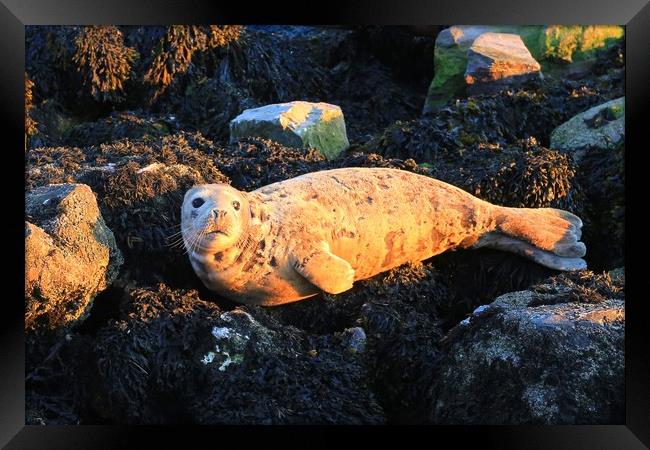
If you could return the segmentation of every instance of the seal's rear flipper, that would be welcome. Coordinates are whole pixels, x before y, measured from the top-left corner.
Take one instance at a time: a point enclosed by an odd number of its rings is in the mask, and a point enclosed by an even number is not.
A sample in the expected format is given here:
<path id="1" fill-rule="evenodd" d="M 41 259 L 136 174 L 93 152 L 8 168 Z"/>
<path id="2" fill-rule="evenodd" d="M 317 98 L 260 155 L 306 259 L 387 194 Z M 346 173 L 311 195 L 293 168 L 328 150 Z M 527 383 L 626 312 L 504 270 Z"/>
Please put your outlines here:
<path id="1" fill-rule="evenodd" d="M 346 261 L 330 252 L 327 244 L 323 243 L 320 249 L 306 256 L 296 256 L 294 266 L 296 271 L 317 287 L 326 292 L 332 294 L 338 294 L 352 288 L 355 272 L 351 265 Z"/>
<path id="2" fill-rule="evenodd" d="M 561 256 L 555 253 L 543 250 L 534 246 L 529 243 L 519 239 L 516 239 L 498 232 L 490 232 L 482 236 L 472 247 L 475 248 L 486 247 L 511 252 L 530 259 L 542 265 L 556 270 L 567 271 L 573 271 L 586 269 L 587 265 L 584 259 L 577 257 L 571 257 Z M 580 242 L 578 244 L 585 245 Z"/>
<path id="3" fill-rule="evenodd" d="M 523 241 L 537 248 L 561 257 L 576 258 L 582 258 L 586 252 L 586 246 L 580 241 L 582 222 L 578 217 L 569 212 L 551 208 L 516 208 L 498 207 L 496 215 L 496 227 L 495 231 L 515 239 Z"/>

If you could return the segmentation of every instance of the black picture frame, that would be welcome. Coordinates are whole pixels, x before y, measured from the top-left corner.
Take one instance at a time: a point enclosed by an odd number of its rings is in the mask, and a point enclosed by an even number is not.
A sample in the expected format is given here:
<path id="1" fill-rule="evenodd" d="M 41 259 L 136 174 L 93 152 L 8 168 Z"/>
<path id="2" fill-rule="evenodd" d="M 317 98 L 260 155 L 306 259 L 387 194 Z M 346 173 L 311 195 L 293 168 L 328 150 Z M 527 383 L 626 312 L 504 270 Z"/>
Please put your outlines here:
<path id="1" fill-rule="evenodd" d="M 25 257 L 20 235 L 24 227 L 24 195 L 21 190 L 25 176 L 19 169 L 20 147 L 24 146 L 24 25 L 138 24 L 143 25 L 203 23 L 352 24 L 418 25 L 424 24 L 621 24 L 626 26 L 626 243 L 626 424 L 601 426 L 501 426 L 487 427 L 455 426 L 361 428 L 375 438 L 383 439 L 389 431 L 397 431 L 402 445 L 410 440 L 431 444 L 448 442 L 492 448 L 587 449 L 641 449 L 650 446 L 650 366 L 646 341 L 649 327 L 643 323 L 644 296 L 634 294 L 642 270 L 627 264 L 630 257 L 634 208 L 629 199 L 644 196 L 644 191 L 632 188 L 634 160 L 640 160 L 647 147 L 643 145 L 645 118 L 643 113 L 650 104 L 650 4 L 645 0 L 546 0 L 542 2 L 537 0 L 451 0 L 426 2 L 422 0 L 378 1 L 329 1 L 316 7 L 304 2 L 235 3 L 223 4 L 185 0 L 0 0 L 1 92 L 0 109 L 5 127 L 4 138 L 11 138 L 2 155 L 9 158 L 2 177 L 9 189 L 3 200 L 10 200 L 16 214 L 4 213 L 5 246 L 18 254 L 6 259 L 2 271 L 12 289 L 5 289 L 0 318 L 0 445 L 7 449 L 82 448 L 177 448 L 222 447 L 224 436 L 235 437 L 238 444 L 252 438 L 311 447 L 342 444 L 331 427 L 272 428 L 216 427 L 153 427 L 97 426 L 57 427 L 25 426 L 24 355 L 24 310 L 20 282 L 25 268 L 19 262 Z"/>

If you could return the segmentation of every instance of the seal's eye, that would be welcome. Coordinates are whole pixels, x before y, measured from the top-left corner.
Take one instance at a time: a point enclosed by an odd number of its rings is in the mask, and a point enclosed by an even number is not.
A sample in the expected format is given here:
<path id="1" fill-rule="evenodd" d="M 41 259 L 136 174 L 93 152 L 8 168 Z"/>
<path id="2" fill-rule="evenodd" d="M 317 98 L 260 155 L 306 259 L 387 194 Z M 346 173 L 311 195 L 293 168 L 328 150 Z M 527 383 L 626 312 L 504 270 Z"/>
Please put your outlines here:
<path id="1" fill-rule="evenodd" d="M 238 211 L 239 210 L 241 206 L 239 202 L 237 201 L 233 201 L 232 204 L 234 209 Z"/>
<path id="2" fill-rule="evenodd" d="M 197 208 L 201 206 L 205 203 L 203 199 L 199 197 L 200 198 L 195 198 L 192 202 L 192 206 L 195 208 Z"/>

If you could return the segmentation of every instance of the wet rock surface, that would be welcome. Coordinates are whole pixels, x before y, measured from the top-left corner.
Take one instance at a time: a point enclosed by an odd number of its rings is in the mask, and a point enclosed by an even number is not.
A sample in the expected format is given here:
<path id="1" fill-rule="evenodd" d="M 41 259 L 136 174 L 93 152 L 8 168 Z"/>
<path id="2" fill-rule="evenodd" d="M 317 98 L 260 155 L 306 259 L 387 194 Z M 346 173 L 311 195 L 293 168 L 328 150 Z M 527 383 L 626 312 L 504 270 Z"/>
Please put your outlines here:
<path id="1" fill-rule="evenodd" d="M 624 145 L 591 149 L 578 159 L 574 148 L 553 146 L 552 131 L 578 114 L 623 96 L 624 48 L 620 40 L 589 52 L 590 70 L 578 69 L 578 47 L 565 49 L 554 64 L 570 55 L 574 70 L 488 94 L 451 96 L 432 115 L 420 116 L 430 79 L 444 74 L 433 57 L 436 37 L 455 47 L 470 31 L 409 30 L 404 27 L 246 27 L 117 27 L 89 30 L 79 27 L 27 27 L 27 89 L 32 95 L 26 112 L 33 128 L 26 138 L 26 197 L 59 183 L 86 184 L 100 214 L 124 260 L 117 277 L 93 294 L 93 302 L 73 308 L 86 318 L 64 326 L 59 334 L 35 328 L 28 335 L 26 355 L 27 424 L 439 423 L 612 423 L 622 420 L 623 284 L 624 265 Z M 589 271 L 564 276 L 516 255 L 488 249 L 451 251 L 418 264 L 406 265 L 355 284 L 353 289 L 337 296 L 323 295 L 275 308 L 241 307 L 204 288 L 192 270 L 179 238 L 180 207 L 185 191 L 197 183 L 227 183 L 246 191 L 310 172 L 343 167 L 391 167 L 438 178 L 496 204 L 523 207 L 557 207 L 581 216 Z M 297 100 L 340 105 L 351 147 L 330 160 L 317 150 L 257 137 L 230 140 L 229 124 L 242 110 Z M 107 67 L 122 84 L 117 91 L 86 83 L 79 94 L 72 88 L 95 69 L 80 56 L 99 58 L 87 46 L 101 34 L 115 44 L 119 64 Z M 551 47 L 559 51 L 567 30 L 544 27 Z M 33 236 L 56 237 L 44 223 L 27 218 Z M 610 113 L 600 113 L 583 123 L 592 130 L 612 121 Z M 519 36 L 546 73 L 549 62 L 529 45 L 529 34 Z M 121 69 L 127 62 L 132 73 L 126 79 Z M 580 38 L 589 37 L 588 27 L 579 27 Z M 141 57 L 130 60 L 131 48 Z M 490 32 L 513 33 L 501 27 Z"/>

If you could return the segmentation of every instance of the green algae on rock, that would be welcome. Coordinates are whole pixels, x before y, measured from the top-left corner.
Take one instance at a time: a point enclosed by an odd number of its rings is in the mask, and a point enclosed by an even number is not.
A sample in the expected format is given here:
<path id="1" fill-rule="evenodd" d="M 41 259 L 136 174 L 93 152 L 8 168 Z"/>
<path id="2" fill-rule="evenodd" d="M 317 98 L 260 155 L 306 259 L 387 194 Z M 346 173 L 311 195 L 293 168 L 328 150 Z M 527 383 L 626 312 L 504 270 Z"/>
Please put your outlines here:
<path id="1" fill-rule="evenodd" d="M 268 105 L 262 107 L 246 110 L 230 122 L 230 141 L 234 142 L 243 137 L 260 137 L 270 139 L 291 147 L 317 148 L 327 159 L 333 159 L 349 147 L 344 118 L 340 107 L 325 103 L 312 103 L 300 101 Z"/>

